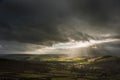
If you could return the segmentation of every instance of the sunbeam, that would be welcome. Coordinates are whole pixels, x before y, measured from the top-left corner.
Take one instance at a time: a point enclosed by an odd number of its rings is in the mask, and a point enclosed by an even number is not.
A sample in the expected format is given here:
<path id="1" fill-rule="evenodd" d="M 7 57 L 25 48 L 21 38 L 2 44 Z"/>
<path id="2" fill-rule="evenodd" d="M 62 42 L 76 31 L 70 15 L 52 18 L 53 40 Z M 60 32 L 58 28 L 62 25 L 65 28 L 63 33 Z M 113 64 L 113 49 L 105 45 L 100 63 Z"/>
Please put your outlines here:
<path id="1" fill-rule="evenodd" d="M 96 40 L 82 41 L 74 41 L 76 40 L 63 43 L 60 43 L 54 44 L 51 46 L 47 46 L 43 48 L 37 49 L 33 51 L 29 51 L 31 52 L 27 51 L 24 53 L 33 54 L 71 54 L 69 55 L 74 54 L 75 54 L 79 53 L 81 49 L 81 51 L 84 51 L 84 49 L 88 49 L 89 47 L 92 48 L 97 49 L 97 46 L 95 45 L 99 45 L 105 43 L 115 42 L 120 41 L 119 39 L 107 39 L 103 40 Z M 79 52 L 78 51 L 79 49 Z"/>

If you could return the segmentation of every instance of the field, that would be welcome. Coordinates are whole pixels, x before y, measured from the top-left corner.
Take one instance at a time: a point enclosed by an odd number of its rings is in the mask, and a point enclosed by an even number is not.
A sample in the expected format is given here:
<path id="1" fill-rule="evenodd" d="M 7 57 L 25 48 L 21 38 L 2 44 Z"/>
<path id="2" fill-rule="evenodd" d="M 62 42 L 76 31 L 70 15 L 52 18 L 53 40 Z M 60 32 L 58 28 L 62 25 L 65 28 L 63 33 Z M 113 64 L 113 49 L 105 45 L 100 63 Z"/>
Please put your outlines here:
<path id="1" fill-rule="evenodd" d="M 89 57 L 65 57 L 65 55 L 24 55 L 26 56 L 20 55 L 24 57 L 19 57 L 18 55 L 11 56 L 15 58 L 11 59 L 7 59 L 7 57 L 5 57 L 0 59 L 0 80 L 120 80 L 120 59 L 119 57 L 111 56 L 107 56 Z M 12 57 L 9 55 L 8 54 L 9 58 Z"/>

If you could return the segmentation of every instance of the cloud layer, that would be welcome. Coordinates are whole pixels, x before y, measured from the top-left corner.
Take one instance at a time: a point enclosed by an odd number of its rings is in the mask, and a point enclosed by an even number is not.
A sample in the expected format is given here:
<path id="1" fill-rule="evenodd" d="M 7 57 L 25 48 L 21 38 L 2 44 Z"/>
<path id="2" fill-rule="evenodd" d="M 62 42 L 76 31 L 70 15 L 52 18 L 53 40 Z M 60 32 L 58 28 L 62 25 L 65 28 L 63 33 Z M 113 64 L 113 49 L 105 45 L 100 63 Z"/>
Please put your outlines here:
<path id="1" fill-rule="evenodd" d="M 69 40 L 68 37 L 71 37 L 76 39 L 77 38 L 72 36 L 81 36 L 82 32 L 90 34 L 115 34 L 119 35 L 120 23 L 119 24 L 120 12 L 120 1 L 118 0 L 111 0 L 107 1 L 103 0 L 0 0 L 0 40 L 23 42 L 27 43 L 44 44 L 65 41 Z"/>

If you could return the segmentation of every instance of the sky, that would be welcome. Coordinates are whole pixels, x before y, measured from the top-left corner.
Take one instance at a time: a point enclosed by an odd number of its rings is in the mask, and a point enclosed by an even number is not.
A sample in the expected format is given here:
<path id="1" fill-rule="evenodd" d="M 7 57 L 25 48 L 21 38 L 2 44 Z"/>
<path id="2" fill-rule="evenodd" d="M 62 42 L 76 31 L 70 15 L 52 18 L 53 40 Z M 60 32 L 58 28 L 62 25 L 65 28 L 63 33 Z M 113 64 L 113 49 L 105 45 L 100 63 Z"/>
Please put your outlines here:
<path id="1" fill-rule="evenodd" d="M 87 40 L 92 39 L 96 37 L 98 38 L 101 37 L 120 38 L 120 30 L 119 32 L 120 26 L 120 1 L 118 0 L 0 0 L 0 42 L 1 44 L 0 53 L 10 53 L 24 51 L 39 48 L 42 46 L 46 46 L 61 42 L 66 42 L 70 40 L 70 39 L 79 40 Z M 32 46 L 32 47 L 29 46 L 33 45 Z"/>

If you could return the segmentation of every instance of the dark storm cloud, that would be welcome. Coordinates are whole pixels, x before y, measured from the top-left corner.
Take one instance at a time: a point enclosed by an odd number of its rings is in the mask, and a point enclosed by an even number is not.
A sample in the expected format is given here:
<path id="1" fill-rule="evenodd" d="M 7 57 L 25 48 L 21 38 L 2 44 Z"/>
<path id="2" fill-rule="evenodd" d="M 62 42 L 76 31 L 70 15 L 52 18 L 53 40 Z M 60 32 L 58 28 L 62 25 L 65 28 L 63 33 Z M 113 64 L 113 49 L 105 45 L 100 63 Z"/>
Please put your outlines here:
<path id="1" fill-rule="evenodd" d="M 120 16 L 120 0 L 74 0 L 74 1 L 72 0 L 74 4 L 72 4 L 73 6 L 73 10 L 79 18 L 85 20 L 90 23 L 90 26 L 91 24 L 93 28 L 94 28 L 93 26 L 102 28 L 104 29 L 105 28 L 109 28 L 109 30 L 111 30 L 119 32 L 118 28 L 119 30 L 120 28 L 120 18 L 119 20 Z"/>
<path id="2" fill-rule="evenodd" d="M 5 0 L 1 3 L 0 14 L 0 39 L 9 40 L 13 40 L 25 42 L 31 42 L 33 43 L 47 41 L 52 40 L 57 41 L 62 40 L 59 33 L 58 33 L 56 25 L 57 25 L 57 21 L 59 17 L 63 17 L 68 14 L 67 2 L 66 4 L 65 0 L 60 1 L 52 0 L 53 1 L 45 0 Z"/>
<path id="3" fill-rule="evenodd" d="M 13 41 L 0 41 L 0 54 L 18 54 L 22 53 L 22 54 L 29 51 L 30 52 L 31 51 L 35 51 L 36 49 L 40 49 L 45 47 L 45 46 L 33 44 L 28 43 L 24 43 Z"/>
<path id="4" fill-rule="evenodd" d="M 88 22 L 91 27 L 90 28 L 90 29 L 98 27 L 102 29 L 105 29 L 104 32 L 106 32 L 106 29 L 109 28 L 110 28 L 111 33 L 113 31 L 117 33 L 119 32 L 118 29 L 120 29 L 119 19 L 120 17 L 120 1 L 118 0 L 74 0 L 0 0 L 0 39 L 9 41 L 10 40 L 22 42 L 33 43 L 41 43 L 53 41 L 66 41 L 66 38 L 63 33 L 67 31 L 66 30 L 68 30 L 72 29 L 70 24 L 70 28 L 69 25 L 65 31 L 61 32 L 59 30 L 60 27 L 57 26 L 66 23 L 67 18 L 70 19 L 73 17 L 77 17 L 80 21 L 83 20 L 84 22 Z M 77 27 L 78 30 L 82 28 L 81 27 Z M 86 25 L 86 27 L 89 31 L 89 29 Z M 100 26 L 102 25 L 103 27 Z M 100 29 L 95 29 L 98 30 Z"/>

